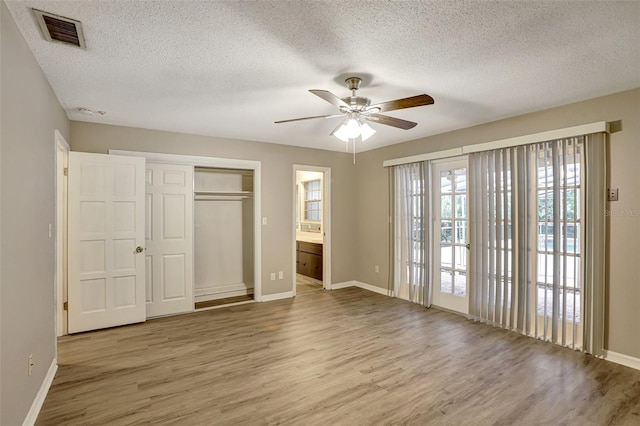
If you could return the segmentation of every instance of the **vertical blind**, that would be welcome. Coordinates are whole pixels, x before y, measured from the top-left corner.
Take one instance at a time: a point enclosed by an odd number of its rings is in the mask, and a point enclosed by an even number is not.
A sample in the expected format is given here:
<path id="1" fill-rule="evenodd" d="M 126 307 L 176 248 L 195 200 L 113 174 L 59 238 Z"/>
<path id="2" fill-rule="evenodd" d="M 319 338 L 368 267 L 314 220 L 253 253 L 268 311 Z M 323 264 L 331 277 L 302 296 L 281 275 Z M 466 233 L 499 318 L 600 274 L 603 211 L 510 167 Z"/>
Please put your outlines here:
<path id="1" fill-rule="evenodd" d="M 429 175 L 426 171 L 427 167 L 424 162 L 401 165 L 394 167 L 391 177 L 391 199 L 394 201 L 392 207 L 393 224 L 392 228 L 392 250 L 394 257 L 392 263 L 392 275 L 393 291 L 396 296 L 417 303 L 430 305 L 429 264 L 430 221 L 426 220 L 429 209 L 429 200 L 425 190 L 429 184 Z"/>
<path id="2" fill-rule="evenodd" d="M 606 172 L 605 133 L 589 135 L 473 153 L 469 157 L 469 233 L 470 245 L 468 278 L 470 319 L 485 322 L 600 356 L 604 354 L 604 316 Z M 427 306 L 431 304 L 433 268 L 431 264 L 432 240 L 429 161 L 394 166 L 390 171 L 390 205 L 392 220 L 390 243 L 391 257 L 390 282 L 395 295 Z"/>
<path id="3" fill-rule="evenodd" d="M 604 253 L 605 163 L 604 134 L 585 136 L 475 153 L 469 156 L 470 206 L 470 236 L 471 250 L 469 264 L 470 318 L 521 332 L 531 336 L 603 356 Z"/>

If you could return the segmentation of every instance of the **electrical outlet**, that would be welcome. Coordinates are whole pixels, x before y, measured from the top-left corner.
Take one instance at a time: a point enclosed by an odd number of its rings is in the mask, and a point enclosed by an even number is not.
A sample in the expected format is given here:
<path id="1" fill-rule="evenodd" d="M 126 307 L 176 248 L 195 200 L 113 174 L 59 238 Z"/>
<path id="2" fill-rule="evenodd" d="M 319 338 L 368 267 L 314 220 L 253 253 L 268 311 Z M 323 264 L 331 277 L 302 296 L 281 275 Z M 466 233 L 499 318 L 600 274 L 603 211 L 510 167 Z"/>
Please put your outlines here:
<path id="1" fill-rule="evenodd" d="M 270 278 L 273 282 L 276 278 L 276 276 L 275 272 L 273 272 L 270 274 Z"/>
<path id="2" fill-rule="evenodd" d="M 30 354 L 28 358 L 28 375 L 31 376 L 32 374 L 34 365 L 33 354 Z"/>
<path id="3" fill-rule="evenodd" d="M 608 201 L 618 201 L 618 189 L 616 188 L 609 188 L 608 191 Z"/>
<path id="4" fill-rule="evenodd" d="M 374 267 L 375 273 L 379 273 L 379 265 L 375 265 L 375 269 Z"/>
<path id="5" fill-rule="evenodd" d="M 267 225 L 267 217 L 263 217 L 262 220 L 262 225 Z"/>
<path id="6" fill-rule="evenodd" d="M 283 279 L 284 278 L 284 274 L 283 271 L 279 271 L 278 276 L 279 279 Z"/>

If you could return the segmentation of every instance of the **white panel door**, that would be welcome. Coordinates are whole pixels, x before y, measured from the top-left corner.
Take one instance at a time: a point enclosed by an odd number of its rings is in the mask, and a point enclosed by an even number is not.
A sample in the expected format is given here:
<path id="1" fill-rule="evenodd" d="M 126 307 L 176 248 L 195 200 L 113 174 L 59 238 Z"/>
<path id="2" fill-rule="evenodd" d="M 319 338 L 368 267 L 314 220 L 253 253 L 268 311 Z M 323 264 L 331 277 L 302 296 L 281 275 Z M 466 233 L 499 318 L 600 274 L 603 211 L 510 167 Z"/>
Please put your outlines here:
<path id="1" fill-rule="evenodd" d="M 158 164 L 148 163 L 146 167 L 146 225 L 145 229 L 146 247 L 145 267 L 147 271 L 146 280 L 146 290 L 147 318 L 190 311 L 194 310 L 193 291 L 193 166 Z"/>
<path id="2" fill-rule="evenodd" d="M 73 333 L 145 321 L 146 315 L 144 293 L 145 272 L 144 265 L 144 158 L 74 152 L 70 152 L 68 170 L 68 310 L 69 332 Z"/>

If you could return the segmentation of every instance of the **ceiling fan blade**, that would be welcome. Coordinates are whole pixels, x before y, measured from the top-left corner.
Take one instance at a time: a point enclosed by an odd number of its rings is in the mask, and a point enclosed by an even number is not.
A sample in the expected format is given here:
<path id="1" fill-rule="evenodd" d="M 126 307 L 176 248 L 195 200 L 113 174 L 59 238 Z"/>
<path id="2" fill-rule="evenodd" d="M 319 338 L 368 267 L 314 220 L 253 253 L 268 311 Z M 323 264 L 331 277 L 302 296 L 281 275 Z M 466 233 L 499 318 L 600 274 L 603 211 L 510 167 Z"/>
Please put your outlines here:
<path id="1" fill-rule="evenodd" d="M 343 101 L 342 99 L 330 92 L 325 90 L 308 90 L 312 93 L 335 106 L 340 109 L 340 108 L 344 108 L 351 109 L 350 105 Z"/>
<path id="2" fill-rule="evenodd" d="M 432 97 L 426 94 L 422 94 L 416 96 L 404 98 L 386 102 L 381 103 L 369 106 L 366 110 L 376 112 L 383 112 L 395 110 L 415 107 L 429 105 L 435 103 Z"/>
<path id="3" fill-rule="evenodd" d="M 299 118 L 284 120 L 276 121 L 273 123 L 277 124 L 282 123 L 299 121 L 315 119 L 325 119 L 338 117 L 342 117 L 344 115 L 342 114 L 336 114 L 332 115 L 327 115 L 315 116 Z"/>
<path id="4" fill-rule="evenodd" d="M 364 117 L 368 120 L 380 124 L 387 125 L 406 130 L 416 127 L 417 123 L 388 116 L 379 114 L 371 114 Z"/>

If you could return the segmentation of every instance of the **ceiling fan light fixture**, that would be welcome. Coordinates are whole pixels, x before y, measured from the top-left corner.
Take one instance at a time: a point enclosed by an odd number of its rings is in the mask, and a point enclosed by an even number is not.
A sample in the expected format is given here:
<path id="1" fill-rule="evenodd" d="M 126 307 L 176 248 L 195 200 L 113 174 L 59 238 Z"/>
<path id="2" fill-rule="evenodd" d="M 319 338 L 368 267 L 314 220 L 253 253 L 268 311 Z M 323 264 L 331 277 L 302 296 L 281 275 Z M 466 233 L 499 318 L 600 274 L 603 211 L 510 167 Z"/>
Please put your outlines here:
<path id="1" fill-rule="evenodd" d="M 361 136 L 361 140 L 364 141 L 366 140 L 374 134 L 377 132 L 370 126 L 366 123 L 362 123 L 360 127 Z"/>
<path id="2" fill-rule="evenodd" d="M 347 131 L 346 125 L 344 122 L 334 133 L 333 131 L 333 136 L 334 136 L 344 142 L 348 142 L 349 138 Z"/>
<path id="3" fill-rule="evenodd" d="M 355 118 L 347 118 L 342 124 L 333 134 L 336 137 L 344 142 L 347 142 L 351 139 L 357 139 L 359 136 L 363 142 L 365 140 L 373 135 L 376 131 L 367 124 Z"/>
<path id="4" fill-rule="evenodd" d="M 360 123 L 355 119 L 351 118 L 347 120 L 347 122 L 343 125 L 344 127 L 346 136 L 350 139 L 354 139 L 360 136 Z"/>

